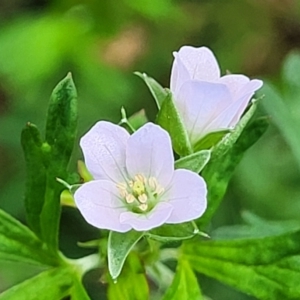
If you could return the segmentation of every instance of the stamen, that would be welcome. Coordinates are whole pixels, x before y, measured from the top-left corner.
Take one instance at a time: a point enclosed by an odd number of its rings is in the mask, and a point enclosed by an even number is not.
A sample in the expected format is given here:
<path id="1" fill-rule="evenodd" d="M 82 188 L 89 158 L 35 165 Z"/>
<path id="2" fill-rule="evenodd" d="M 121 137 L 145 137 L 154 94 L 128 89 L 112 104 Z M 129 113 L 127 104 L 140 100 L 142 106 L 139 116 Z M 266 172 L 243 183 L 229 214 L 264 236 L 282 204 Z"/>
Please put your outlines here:
<path id="1" fill-rule="evenodd" d="M 125 189 L 120 189 L 119 192 L 122 198 L 126 198 L 128 194 L 128 191 Z"/>
<path id="2" fill-rule="evenodd" d="M 141 174 L 138 174 L 134 177 L 136 181 L 140 181 L 140 182 L 144 183 L 144 182 L 146 178 Z"/>
<path id="3" fill-rule="evenodd" d="M 158 185 L 155 191 L 155 192 L 157 195 L 161 195 L 165 190 L 162 186 Z"/>
<path id="4" fill-rule="evenodd" d="M 122 183 L 118 183 L 117 186 L 117 188 L 121 190 L 121 189 L 124 190 L 122 189 L 127 189 L 127 184 L 123 182 Z"/>
<path id="5" fill-rule="evenodd" d="M 138 208 L 139 208 L 143 211 L 146 211 L 148 208 L 148 204 L 142 203 L 144 204 L 139 205 Z"/>
<path id="6" fill-rule="evenodd" d="M 143 195 L 138 196 L 138 199 L 140 203 L 146 203 L 148 199 L 148 198 L 146 194 L 141 194 Z"/>
<path id="7" fill-rule="evenodd" d="M 148 211 L 150 205 L 151 207 L 154 206 L 159 199 L 158 197 L 165 192 L 165 189 L 158 183 L 157 179 L 153 176 L 146 178 L 143 174 L 138 174 L 134 176 L 133 180 L 129 180 L 127 183 L 123 182 L 119 183 L 116 185 L 119 191 L 121 197 L 125 200 L 127 204 L 133 204 L 135 208 L 139 208 L 140 212 L 144 212 Z M 133 207 L 130 208 L 133 209 Z"/>
<path id="8" fill-rule="evenodd" d="M 127 203 L 129 204 L 133 203 L 136 199 L 135 198 L 132 194 L 128 194 L 125 198 Z"/>
<path id="9" fill-rule="evenodd" d="M 158 185 L 157 181 L 155 177 L 150 177 L 148 181 L 149 185 L 152 190 L 155 190 L 157 185 Z"/>

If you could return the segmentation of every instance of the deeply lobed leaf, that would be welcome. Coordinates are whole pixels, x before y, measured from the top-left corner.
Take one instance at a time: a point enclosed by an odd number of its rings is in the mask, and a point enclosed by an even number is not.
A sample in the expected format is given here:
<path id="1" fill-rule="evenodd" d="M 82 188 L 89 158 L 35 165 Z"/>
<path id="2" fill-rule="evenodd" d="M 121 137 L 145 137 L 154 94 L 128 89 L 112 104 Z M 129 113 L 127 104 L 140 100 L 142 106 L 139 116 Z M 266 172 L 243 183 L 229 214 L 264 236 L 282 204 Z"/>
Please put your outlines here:
<path id="1" fill-rule="evenodd" d="M 128 257 L 122 273 L 116 282 L 110 282 L 108 289 L 108 293 L 107 295 L 109 300 L 120 300 L 145 299 L 149 299 L 149 288 L 146 276 L 143 267 L 139 258 L 136 253 L 131 253 Z"/>
<path id="2" fill-rule="evenodd" d="M 28 224 L 37 235 L 41 235 L 40 220 L 40 214 L 42 210 L 44 202 L 44 197 L 46 185 L 46 174 L 45 157 L 42 146 L 43 144 L 41 136 L 39 131 L 35 125 L 28 123 L 22 132 L 21 137 L 21 142 L 23 149 L 26 163 L 27 175 L 26 180 L 25 203 L 26 212 Z"/>
<path id="3" fill-rule="evenodd" d="M 29 263 L 33 264 L 50 265 L 57 265 L 59 261 L 58 256 L 54 255 L 48 251 L 45 244 L 44 244 L 36 237 L 34 233 L 25 226 L 15 219 L 4 212 L 5 211 L 0 210 L 0 259 L 11 261 L 20 261 Z"/>
<path id="4" fill-rule="evenodd" d="M 34 277 L 24 281 L 3 292 L 0 296 L 0 300 L 22 299 L 23 300 L 47 300 L 62 299 L 69 295 L 71 287 L 73 283 L 73 279 L 68 269 L 60 267 L 62 268 L 55 268 L 47 270 L 41 273 Z"/>
<path id="5" fill-rule="evenodd" d="M 187 243 L 182 247 L 183 257 L 189 261 L 194 270 L 221 281 L 259 299 L 300 299 L 300 287 L 299 283 L 300 269 L 300 231 L 295 231 L 287 234 L 257 239 L 230 240 L 228 241 L 215 241 Z"/>
<path id="6" fill-rule="evenodd" d="M 199 300 L 203 299 L 197 279 L 188 261 L 181 258 L 178 263 L 177 269 L 176 270 L 176 274 L 171 285 L 166 292 L 162 300 Z"/>

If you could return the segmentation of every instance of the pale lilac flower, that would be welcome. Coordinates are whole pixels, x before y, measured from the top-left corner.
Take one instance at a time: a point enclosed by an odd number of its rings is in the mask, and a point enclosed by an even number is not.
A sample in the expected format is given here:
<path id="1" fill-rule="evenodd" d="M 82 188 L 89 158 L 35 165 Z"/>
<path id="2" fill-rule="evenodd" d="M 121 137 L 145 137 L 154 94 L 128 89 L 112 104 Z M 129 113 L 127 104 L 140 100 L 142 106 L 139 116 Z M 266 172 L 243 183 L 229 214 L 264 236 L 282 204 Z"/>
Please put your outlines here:
<path id="1" fill-rule="evenodd" d="M 120 232 L 124 232 L 134 229 L 138 231 L 146 231 L 166 223 L 171 224 L 186 222 L 200 217 L 205 211 L 207 202 L 206 197 L 207 191 L 205 182 L 198 174 L 184 169 L 174 170 L 174 160 L 170 138 L 167 132 L 155 124 L 148 123 L 131 135 L 123 128 L 108 122 L 100 121 L 82 138 L 80 144 L 84 155 L 86 166 L 95 179 L 83 184 L 75 193 L 74 197 L 77 206 L 88 223 L 96 227 Z"/>
<path id="2" fill-rule="evenodd" d="M 187 130 L 192 144 L 198 141 L 209 133 L 233 128 L 237 123 L 242 115 L 255 91 L 259 89 L 262 85 L 262 81 L 257 79 L 251 80 L 246 76 L 238 74 L 226 75 L 221 77 L 220 70 L 216 59 L 212 51 L 205 47 L 196 48 L 189 46 L 182 46 L 178 52 L 174 52 L 174 61 L 171 74 L 171 78 L 170 89 L 174 96 L 174 100 L 177 106 Z"/>

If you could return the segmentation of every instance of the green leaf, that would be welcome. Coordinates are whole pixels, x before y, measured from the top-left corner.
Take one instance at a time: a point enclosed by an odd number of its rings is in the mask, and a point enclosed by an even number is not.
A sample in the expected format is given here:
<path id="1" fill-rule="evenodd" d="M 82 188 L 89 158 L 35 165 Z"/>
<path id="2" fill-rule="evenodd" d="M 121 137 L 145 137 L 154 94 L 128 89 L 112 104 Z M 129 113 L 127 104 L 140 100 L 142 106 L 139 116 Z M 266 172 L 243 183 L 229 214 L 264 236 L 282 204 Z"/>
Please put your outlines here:
<path id="1" fill-rule="evenodd" d="M 40 241 L 31 230 L 12 217 L 5 213 L 4 211 L 0 210 L 0 259 L 8 261 L 24 262 L 32 264 L 47 265 L 57 265 L 59 260 L 58 256 L 53 256 L 46 248 L 45 244 Z"/>
<path id="2" fill-rule="evenodd" d="M 206 165 L 210 159 L 211 155 L 211 151 L 209 150 L 201 150 L 201 151 L 191 154 L 180 159 L 176 161 L 175 162 L 175 169 L 187 169 L 197 173 L 200 173 L 202 170 Z"/>
<path id="3" fill-rule="evenodd" d="M 193 147 L 194 151 L 199 151 L 205 149 L 209 149 L 213 147 L 215 145 L 222 140 L 222 138 L 228 133 L 232 131 L 228 129 L 226 130 L 225 130 L 214 132 L 209 133 L 196 143 Z"/>
<path id="4" fill-rule="evenodd" d="M 203 299 L 197 279 L 188 261 L 183 259 L 180 259 L 177 267 L 175 276 L 171 285 L 168 289 L 166 293 L 163 298 L 163 300 L 199 300 Z"/>
<path id="5" fill-rule="evenodd" d="M 209 162 L 203 170 L 202 175 L 207 183 L 208 189 L 208 207 L 204 214 L 197 222 L 197 224 L 200 228 L 209 222 L 222 200 L 227 188 L 230 179 L 236 167 L 242 158 L 244 152 L 258 140 L 266 130 L 269 124 L 268 119 L 264 118 L 261 118 L 254 121 L 245 127 L 238 139 L 232 144 L 230 150 L 227 148 L 222 150 L 223 145 L 217 150 L 217 154 L 212 153 L 212 156 Z M 230 145 L 231 139 L 227 145 Z"/>
<path id="6" fill-rule="evenodd" d="M 157 117 L 157 123 L 163 128 L 169 132 L 172 142 L 174 150 L 180 155 L 183 156 L 189 155 L 193 152 L 186 129 L 182 121 L 179 113 L 172 98 L 172 94 L 169 92 L 162 105 Z"/>
<path id="7" fill-rule="evenodd" d="M 145 73 L 135 72 L 134 74 L 140 77 L 146 84 L 155 100 L 156 104 L 159 110 L 161 108 L 162 104 L 166 98 L 166 97 L 168 93 L 167 92 L 157 81 L 150 77 L 146 74 Z"/>
<path id="8" fill-rule="evenodd" d="M 67 177 L 67 168 L 75 141 L 77 121 L 77 97 L 76 90 L 71 76 L 69 73 L 66 78 L 61 81 L 55 88 L 52 94 L 50 101 L 46 125 L 46 140 L 51 148 L 48 164 L 46 188 L 43 208 L 40 217 L 42 238 L 54 252 L 58 249 L 58 232 L 61 208 L 60 205 L 60 197 L 63 187 L 56 179 L 57 177 L 62 179 Z"/>
<path id="9" fill-rule="evenodd" d="M 143 236 L 145 232 L 139 232 L 133 230 L 123 233 L 115 232 L 110 230 L 108 241 L 108 264 L 109 272 L 112 278 L 116 279 L 120 274 L 126 258 L 131 250 L 136 244 Z"/>
<path id="10" fill-rule="evenodd" d="M 90 300 L 90 298 L 87 293 L 83 285 L 80 281 L 79 279 L 74 279 L 74 283 L 71 289 L 71 294 L 70 292 L 71 300 Z"/>
<path id="11" fill-rule="evenodd" d="M 281 132 L 284 138 L 288 144 L 294 156 L 299 167 L 300 167 L 300 142 L 299 131 L 298 129 L 300 125 L 299 114 L 300 108 L 299 101 L 300 93 L 292 96 L 297 96 L 297 101 L 291 102 L 286 100 L 292 100 L 286 98 L 277 91 L 271 84 L 265 83 L 263 88 L 261 92 L 265 94 L 266 96 L 263 102 L 265 108 L 272 118 L 272 122 L 274 122 Z"/>
<path id="12" fill-rule="evenodd" d="M 137 254 L 131 253 L 128 258 L 125 264 L 124 269 L 117 282 L 110 281 L 107 294 L 109 300 L 118 300 L 149 299 L 149 289 L 147 279 L 145 275 L 144 269 L 141 263 Z"/>
<path id="13" fill-rule="evenodd" d="M 284 85 L 285 93 L 287 93 L 292 97 L 291 101 L 295 101 L 299 102 L 294 98 L 297 98 L 298 100 L 298 96 L 300 92 L 300 77 L 299 73 L 300 63 L 300 55 L 299 51 L 296 52 L 291 52 L 287 57 L 284 62 L 282 73 L 283 80 L 285 84 Z M 298 106 L 300 105 L 298 104 L 294 103 Z"/>
<path id="14" fill-rule="evenodd" d="M 182 256 L 189 261 L 194 270 L 216 279 L 235 288 L 259 299 L 300 299 L 300 287 L 299 283 L 300 273 L 300 230 L 292 233 L 259 239 L 250 239 L 227 241 L 215 241 L 187 243 L 182 247 Z"/>
<path id="15" fill-rule="evenodd" d="M 195 236 L 199 231 L 192 222 L 186 222 L 188 223 L 176 224 L 167 224 L 163 225 L 160 227 L 152 230 L 146 233 L 147 236 L 152 239 L 164 242 L 177 241 L 188 239 L 189 239 Z"/>
<path id="16" fill-rule="evenodd" d="M 216 229 L 209 235 L 214 239 L 221 239 L 258 238 L 274 236 L 285 233 L 298 230 L 300 229 L 300 222 L 295 220 L 287 220 L 277 221 L 265 220 L 257 216 L 252 213 L 246 211 L 242 213 L 243 220 L 248 224 L 225 226 Z"/>
<path id="17" fill-rule="evenodd" d="M 77 92 L 70 72 L 54 89 L 51 96 L 48 110 L 46 126 L 46 136 L 45 136 L 47 143 L 57 151 L 61 151 L 61 160 L 64 159 L 68 161 L 73 149 L 75 136 L 76 136 L 77 120 Z"/>
<path id="18" fill-rule="evenodd" d="M 21 142 L 23 149 L 25 157 L 27 173 L 26 181 L 25 202 L 26 214 L 28 223 L 31 229 L 39 236 L 41 232 L 40 225 L 40 215 L 44 202 L 44 197 L 46 185 L 46 168 L 44 163 L 45 161 L 44 155 L 42 147 L 43 143 L 39 131 L 35 125 L 28 123 L 22 132 L 21 137 Z"/>
<path id="19" fill-rule="evenodd" d="M 146 268 L 147 277 L 152 281 L 155 283 L 159 290 L 165 290 L 172 284 L 174 277 L 174 272 L 166 265 L 159 260 L 145 266 Z"/>
<path id="20" fill-rule="evenodd" d="M 45 271 L 32 278 L 29 279 L 3 292 L 0 296 L 0 300 L 10 300 L 14 299 L 31 300 L 47 300 L 62 299 L 68 295 L 71 287 L 73 283 L 73 279 L 68 269 L 66 268 L 54 268 Z"/>

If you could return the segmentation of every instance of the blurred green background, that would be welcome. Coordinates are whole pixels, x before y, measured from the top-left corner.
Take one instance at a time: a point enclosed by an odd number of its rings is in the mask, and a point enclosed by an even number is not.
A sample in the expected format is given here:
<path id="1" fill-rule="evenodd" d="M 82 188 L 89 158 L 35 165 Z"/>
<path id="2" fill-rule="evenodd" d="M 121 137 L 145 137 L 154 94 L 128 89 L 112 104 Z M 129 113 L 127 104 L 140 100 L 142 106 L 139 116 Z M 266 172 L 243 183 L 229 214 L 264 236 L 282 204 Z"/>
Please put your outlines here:
<path id="1" fill-rule="evenodd" d="M 212 229 L 224 225 L 242 223 L 241 211 L 251 211 L 265 219 L 300 219 L 300 59 L 296 52 L 300 45 L 300 2 L 296 0 L 131 0 L 113 1 L 109 0 L 0 0 L 0 207 L 24 222 L 23 198 L 25 171 L 20 142 L 20 132 L 28 120 L 43 129 L 49 96 L 56 83 L 71 70 L 78 90 L 80 114 L 78 138 L 98 120 L 104 119 L 116 122 L 120 121 L 120 107 L 125 106 L 129 115 L 144 107 L 150 120 L 154 119 L 156 112 L 154 103 L 145 85 L 133 72 L 137 71 L 146 72 L 168 88 L 173 52 L 185 44 L 210 47 L 217 56 L 224 74 L 228 70 L 233 73 L 244 73 L 251 77 L 262 78 L 267 82 L 261 94 L 265 94 L 259 113 L 271 115 L 271 126 L 267 133 L 246 155 L 236 171 L 224 201 L 212 223 Z M 68 256 L 76 258 L 94 251 L 80 248 L 75 242 L 97 238 L 98 232 L 87 225 L 75 209 L 65 208 L 62 215 L 61 248 Z M 0 263 L 0 291 L 38 271 L 27 266 Z M 219 300 L 252 299 L 207 278 L 200 277 L 203 291 L 209 298 Z M 93 299 L 105 299 L 101 285 L 98 281 L 99 274 L 95 272 L 87 275 L 86 282 Z M 71 170 L 76 170 L 76 162 L 81 156 L 78 146 L 75 150 Z"/>

